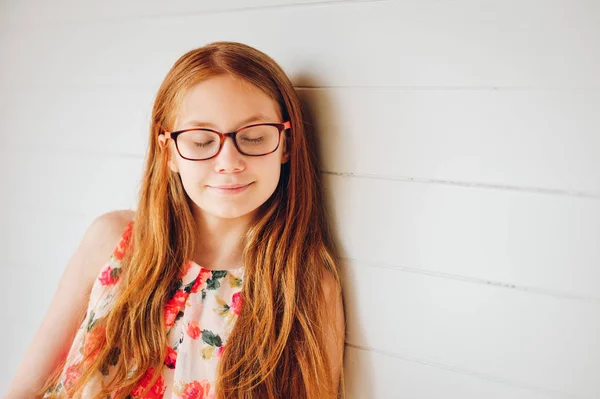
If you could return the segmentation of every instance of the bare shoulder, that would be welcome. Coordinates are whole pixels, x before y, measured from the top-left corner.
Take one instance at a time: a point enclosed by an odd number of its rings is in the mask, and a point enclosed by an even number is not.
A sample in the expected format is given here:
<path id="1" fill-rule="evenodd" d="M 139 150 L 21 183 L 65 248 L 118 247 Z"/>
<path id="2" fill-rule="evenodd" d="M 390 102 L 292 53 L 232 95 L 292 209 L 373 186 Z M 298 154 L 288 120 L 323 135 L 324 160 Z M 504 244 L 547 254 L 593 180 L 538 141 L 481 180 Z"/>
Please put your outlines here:
<path id="1" fill-rule="evenodd" d="M 83 276 L 84 286 L 89 289 L 100 272 L 100 271 L 109 260 L 112 253 L 117 246 L 128 223 L 135 218 L 135 212 L 129 209 L 106 212 L 96 217 L 87 228 L 76 250 L 67 266 L 66 275 L 80 275 L 79 282 Z"/>
<path id="2" fill-rule="evenodd" d="M 329 271 L 325 270 L 322 277 L 321 284 L 323 291 L 324 296 L 326 300 L 330 301 L 331 300 L 336 300 L 341 293 L 341 286 L 335 278 L 333 274 Z"/>
<path id="3" fill-rule="evenodd" d="M 68 263 L 59 284 L 59 291 L 64 292 L 70 292 L 74 295 L 78 295 L 80 299 L 90 292 L 94 282 L 104 266 L 109 262 L 112 253 L 118 245 L 127 225 L 135 217 L 135 212 L 131 210 L 116 210 L 99 215 L 90 223 Z"/>
<path id="4" fill-rule="evenodd" d="M 78 265 L 85 270 L 79 270 L 84 273 L 88 282 L 93 281 L 102 268 L 108 261 L 112 252 L 118 244 L 127 224 L 135 218 L 135 212 L 128 209 L 111 211 L 100 215 L 94 219 L 87 229 L 74 256 L 85 256 L 86 262 L 74 262 L 73 265 Z"/>
<path id="5" fill-rule="evenodd" d="M 89 235 L 94 236 L 91 238 L 111 241 L 118 241 L 128 223 L 135 218 L 135 211 L 128 209 L 124 210 L 117 210 L 108 212 L 100 215 L 91 223 L 86 232 L 86 236 Z"/>
<path id="6" fill-rule="evenodd" d="M 344 308 L 343 289 L 341 284 L 331 272 L 325 271 L 322 278 L 321 283 L 323 294 L 324 306 L 322 306 L 323 317 L 334 324 L 336 329 L 343 329 L 345 324 L 344 315 Z"/>
<path id="7" fill-rule="evenodd" d="M 335 391 L 339 390 L 344 354 L 345 332 L 345 319 L 342 289 L 341 285 L 332 273 L 325 271 L 321 282 L 325 302 L 322 307 L 320 324 L 323 326 L 324 330 L 325 343 L 328 360 L 331 368 L 332 383 Z"/>

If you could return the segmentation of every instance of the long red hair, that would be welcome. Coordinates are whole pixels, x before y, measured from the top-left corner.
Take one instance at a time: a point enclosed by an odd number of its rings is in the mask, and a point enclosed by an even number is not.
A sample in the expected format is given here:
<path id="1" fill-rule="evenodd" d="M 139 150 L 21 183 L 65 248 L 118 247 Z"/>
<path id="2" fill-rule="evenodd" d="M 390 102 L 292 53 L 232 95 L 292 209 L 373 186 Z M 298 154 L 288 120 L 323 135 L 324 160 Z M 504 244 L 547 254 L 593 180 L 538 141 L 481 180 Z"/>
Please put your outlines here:
<path id="1" fill-rule="evenodd" d="M 252 47 L 237 42 L 215 42 L 186 53 L 175 62 L 158 90 L 153 108 L 146 165 L 131 237 L 132 241 L 122 262 L 122 286 L 108 315 L 100 321 L 106 332 L 106 341 L 99 345 L 96 356 L 69 390 L 69 396 L 79 397 L 87 383 L 108 363 L 116 367 L 115 376 L 94 399 L 103 399 L 110 394 L 119 399 L 125 398 L 149 369 L 161 370 L 166 354 L 166 329 L 164 321 L 164 305 L 172 286 L 181 275 L 183 264 L 193 258 L 197 237 L 189 201 L 179 177 L 167 167 L 168 155 L 158 145 L 158 135 L 173 129 L 177 109 L 186 91 L 202 81 L 221 74 L 231 74 L 260 88 L 276 102 L 284 119 L 292 122 L 286 145 L 290 152 L 289 161 L 282 166 L 279 184 L 273 194 L 262 206 L 247 233 L 244 252 L 243 306 L 219 362 L 216 385 L 217 398 L 336 398 L 344 392 L 343 354 L 344 336 L 335 337 L 341 357 L 331 360 L 326 350 L 322 310 L 325 303 L 322 282 L 326 275 L 333 278 L 334 288 L 341 295 L 339 263 L 325 216 L 314 138 L 305 120 L 297 93 L 283 70 L 272 58 Z M 340 381 L 332 383 L 331 369 L 336 366 L 342 371 Z M 59 380 L 56 372 L 47 382 L 44 392 Z M 116 360 L 114 348 L 128 348 L 120 351 Z"/>

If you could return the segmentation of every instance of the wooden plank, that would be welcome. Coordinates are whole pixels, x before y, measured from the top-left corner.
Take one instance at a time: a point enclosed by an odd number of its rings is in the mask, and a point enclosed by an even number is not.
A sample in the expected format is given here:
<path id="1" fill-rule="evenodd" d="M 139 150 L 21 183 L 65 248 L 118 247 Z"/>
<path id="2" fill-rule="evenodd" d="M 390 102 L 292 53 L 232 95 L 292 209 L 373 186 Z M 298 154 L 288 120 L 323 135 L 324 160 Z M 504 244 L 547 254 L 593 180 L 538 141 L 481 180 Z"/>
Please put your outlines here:
<path id="1" fill-rule="evenodd" d="M 258 9 L 216 14 L 191 14 L 146 18 L 129 18 L 49 26 L 40 32 L 24 26 L 0 36 L 0 87 L 47 86 L 57 87 L 74 86 L 156 87 L 176 59 L 188 50 L 216 40 L 237 40 L 259 48 L 277 60 L 292 77 L 297 86 L 378 86 L 476 88 L 527 88 L 599 89 L 600 52 L 594 50 L 600 36 L 600 26 L 597 22 L 600 4 L 583 0 L 516 0 L 480 3 L 469 0 L 447 2 L 427 1 L 346 2 L 317 6 Z M 287 40 L 280 40 L 283 31 Z"/>
<path id="2" fill-rule="evenodd" d="M 11 26 L 34 25 L 46 25 L 50 24 L 86 22 L 106 19 L 146 17 L 152 16 L 161 17 L 172 15 L 193 14 L 231 13 L 251 9 L 259 9 L 275 7 L 288 7 L 327 4 L 353 0 L 229 0 L 225 2 L 201 2 L 190 0 L 180 0 L 167 3 L 159 0 L 137 1 L 129 1 L 125 2 L 114 0 L 99 1 L 83 3 L 72 0 L 56 0 L 51 5 L 44 1 L 28 0 L 3 0 L 3 9 L 0 18 L 4 23 Z"/>
<path id="3" fill-rule="evenodd" d="M 440 367 L 415 359 L 406 359 L 387 355 L 376 351 L 359 349 L 346 345 L 345 358 L 346 388 L 349 399 L 361 399 L 365 398 L 382 399 L 432 399 L 436 398 L 487 399 L 572 399 L 573 395 L 564 395 L 516 385 Z"/>
<path id="4" fill-rule="evenodd" d="M 72 213 L 90 215 L 98 215 L 113 209 L 131 208 L 137 206 L 137 196 L 141 181 L 144 164 L 142 159 L 122 156 L 110 156 L 88 152 L 78 153 L 50 148 L 45 151 L 40 150 L 28 151 L 12 151 L 4 156 L 4 161 L 12 167 L 0 170 L 0 180 L 6 193 L 5 201 L 9 204 L 41 210 L 53 210 L 65 213 Z M 94 144 L 92 139 L 90 145 Z"/>
<path id="5" fill-rule="evenodd" d="M 600 247 L 597 242 L 600 235 L 600 203 L 593 199 L 500 190 L 334 176 L 327 175 L 323 181 L 327 188 L 329 213 L 344 255 L 349 258 L 386 264 L 407 270 L 442 275 L 457 279 L 469 279 L 485 285 L 497 285 L 525 292 L 535 292 L 547 295 L 599 302 L 598 285 L 600 278 Z"/>
<path id="6" fill-rule="evenodd" d="M 338 173 L 432 182 L 453 182 L 466 185 L 486 185 L 506 188 L 600 197 L 600 112 L 600 92 L 530 91 L 490 91 L 418 90 L 347 88 L 343 89 L 312 89 L 300 90 L 305 106 L 313 117 L 322 156 L 323 169 Z"/>
<path id="7" fill-rule="evenodd" d="M 399 357 L 418 360 L 431 365 L 504 383 L 509 386 L 526 388 L 543 394 L 595 398 L 600 395 L 600 382 L 597 377 L 600 370 L 600 345 L 597 338 L 600 333 L 600 308 L 598 304 L 552 297 L 418 273 L 413 273 L 356 262 L 348 262 L 344 270 L 344 281 L 348 344 L 384 351 Z"/>

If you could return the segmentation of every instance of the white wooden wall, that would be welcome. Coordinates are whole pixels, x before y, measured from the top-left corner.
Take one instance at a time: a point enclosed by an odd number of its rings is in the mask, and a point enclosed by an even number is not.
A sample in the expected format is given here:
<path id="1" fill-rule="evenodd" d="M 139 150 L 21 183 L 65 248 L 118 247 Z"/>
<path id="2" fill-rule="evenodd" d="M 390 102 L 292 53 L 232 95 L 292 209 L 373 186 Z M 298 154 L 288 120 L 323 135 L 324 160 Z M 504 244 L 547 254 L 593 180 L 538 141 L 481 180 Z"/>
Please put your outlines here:
<path id="1" fill-rule="evenodd" d="M 1 279 L 0 284 L 0 393 L 7 386 L 48 305 L 64 266 L 93 218 L 109 210 L 135 207 L 153 96 L 172 63 L 186 51 L 215 40 L 236 40 L 252 45 L 274 57 L 290 75 L 314 119 L 319 134 L 329 207 L 344 254 L 345 297 L 348 326 L 346 353 L 347 387 L 351 398 L 460 399 L 499 398 L 600 398 L 600 1 L 588 0 L 501 0 L 321 1 L 302 0 L 158 1 L 0 0 L 0 226 Z"/>

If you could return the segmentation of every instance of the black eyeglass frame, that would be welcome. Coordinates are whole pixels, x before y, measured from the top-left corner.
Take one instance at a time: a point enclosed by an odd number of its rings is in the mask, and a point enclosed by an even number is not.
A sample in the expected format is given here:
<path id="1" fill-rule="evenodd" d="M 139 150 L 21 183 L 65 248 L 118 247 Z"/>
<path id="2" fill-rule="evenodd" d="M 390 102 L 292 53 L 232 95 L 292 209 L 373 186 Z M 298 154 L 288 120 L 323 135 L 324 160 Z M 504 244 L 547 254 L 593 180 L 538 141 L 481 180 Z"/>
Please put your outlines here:
<path id="1" fill-rule="evenodd" d="M 213 129 L 207 128 L 192 128 L 171 132 L 165 132 L 163 133 L 166 139 L 172 139 L 175 143 L 177 151 L 182 158 L 193 161 L 199 161 L 211 159 L 219 155 L 223 147 L 226 137 L 230 136 L 237 150 L 242 154 L 248 156 L 264 156 L 275 152 L 279 147 L 281 140 L 281 132 L 289 133 L 286 131 L 291 128 L 291 121 L 286 121 L 282 123 L 261 123 L 245 126 L 235 131 L 227 133 L 223 133 Z M 188 158 L 182 155 L 178 147 L 177 138 L 180 134 L 190 131 L 197 131 L 195 130 L 208 131 L 218 134 L 220 138 L 220 145 L 218 150 L 212 157 L 198 159 L 194 158 Z M 278 138 L 278 142 L 276 147 L 273 151 L 263 154 L 248 154 L 243 152 L 238 145 L 237 140 L 237 134 L 246 129 L 257 126 L 262 126 L 264 125 L 277 127 L 279 131 Z"/>

